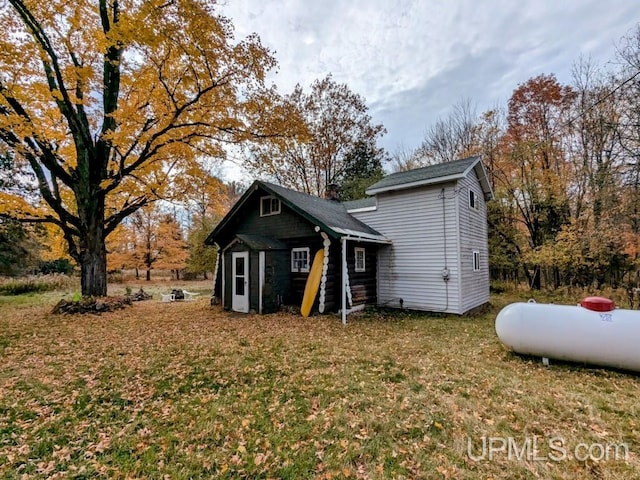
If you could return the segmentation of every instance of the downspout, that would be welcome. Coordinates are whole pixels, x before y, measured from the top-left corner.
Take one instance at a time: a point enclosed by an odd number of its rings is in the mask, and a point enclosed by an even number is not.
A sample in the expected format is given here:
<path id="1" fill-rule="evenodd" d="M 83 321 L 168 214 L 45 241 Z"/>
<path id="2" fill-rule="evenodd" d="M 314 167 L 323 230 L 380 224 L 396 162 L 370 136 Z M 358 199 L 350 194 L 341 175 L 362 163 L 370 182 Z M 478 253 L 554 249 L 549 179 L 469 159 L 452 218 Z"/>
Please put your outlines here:
<path id="1" fill-rule="evenodd" d="M 446 219 L 445 192 L 444 186 L 441 191 L 442 204 L 442 208 L 443 230 L 443 238 L 444 268 L 441 274 L 443 280 L 445 284 L 445 307 L 440 311 L 446 312 L 449 307 L 449 301 L 448 284 L 450 277 L 450 273 L 448 268 L 447 253 L 447 237 L 446 232 L 447 228 Z"/>
<path id="2" fill-rule="evenodd" d="M 464 303 L 463 300 L 463 281 L 462 258 L 462 253 L 461 238 L 462 240 L 460 213 L 460 207 L 461 200 L 459 196 L 458 184 L 456 184 L 455 205 L 455 211 L 456 239 L 457 237 L 455 256 L 456 266 L 458 274 L 455 286 L 456 290 L 457 308 L 458 314 L 463 308 Z"/>
<path id="3" fill-rule="evenodd" d="M 342 273 L 341 278 L 341 302 L 342 306 L 341 313 L 342 324 L 346 326 L 347 304 L 347 296 L 346 292 L 347 286 L 347 241 L 346 237 L 341 237 L 341 269 Z"/>

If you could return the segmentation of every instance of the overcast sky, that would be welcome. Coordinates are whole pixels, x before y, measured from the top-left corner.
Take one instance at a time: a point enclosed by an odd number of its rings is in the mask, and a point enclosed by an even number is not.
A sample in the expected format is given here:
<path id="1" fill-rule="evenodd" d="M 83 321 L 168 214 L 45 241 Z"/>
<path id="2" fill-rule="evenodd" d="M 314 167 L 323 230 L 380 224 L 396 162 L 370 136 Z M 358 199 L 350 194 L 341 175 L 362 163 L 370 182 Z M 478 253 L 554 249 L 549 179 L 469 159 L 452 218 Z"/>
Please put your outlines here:
<path id="1" fill-rule="evenodd" d="M 438 119 L 448 114 L 454 104 L 462 99 L 469 99 L 480 113 L 498 104 L 505 106 L 515 87 L 536 75 L 554 73 L 561 83 L 570 83 L 572 65 L 583 55 L 602 65 L 613 60 L 617 43 L 640 21 L 640 3 L 635 0 L 457 0 L 227 0 L 220 12 L 233 21 L 238 39 L 255 32 L 266 46 L 274 51 L 279 64 L 278 72 L 271 77 L 282 93 L 290 93 L 297 82 L 307 89 L 314 80 L 332 74 L 335 81 L 347 83 L 350 89 L 364 97 L 375 122 L 384 124 L 388 131 L 381 143 L 392 154 L 400 148 L 412 150 L 420 144 L 426 129 Z"/>

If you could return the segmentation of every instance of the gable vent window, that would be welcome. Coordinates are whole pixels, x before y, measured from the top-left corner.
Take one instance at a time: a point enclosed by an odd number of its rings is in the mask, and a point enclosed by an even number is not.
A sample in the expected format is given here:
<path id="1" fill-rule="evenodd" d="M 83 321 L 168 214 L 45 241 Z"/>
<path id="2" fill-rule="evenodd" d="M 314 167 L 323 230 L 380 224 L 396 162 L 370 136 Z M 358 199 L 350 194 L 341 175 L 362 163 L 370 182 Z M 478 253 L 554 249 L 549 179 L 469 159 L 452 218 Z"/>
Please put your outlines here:
<path id="1" fill-rule="evenodd" d="M 364 248 L 356 247 L 354 251 L 355 251 L 355 272 L 365 272 L 366 268 L 365 263 L 365 250 Z"/>
<path id="2" fill-rule="evenodd" d="M 281 203 L 279 199 L 272 196 L 261 197 L 260 208 L 260 216 L 267 216 L 271 215 L 280 214 L 281 210 Z"/>
<path id="3" fill-rule="evenodd" d="M 311 250 L 307 247 L 302 248 L 293 248 L 291 252 L 291 272 L 309 272 L 309 252 Z"/>
<path id="4" fill-rule="evenodd" d="M 478 251 L 473 251 L 473 271 L 480 271 L 480 252 Z"/>
<path id="5" fill-rule="evenodd" d="M 478 210 L 479 208 L 479 199 L 477 195 L 473 190 L 469 190 L 469 207 L 473 209 Z"/>

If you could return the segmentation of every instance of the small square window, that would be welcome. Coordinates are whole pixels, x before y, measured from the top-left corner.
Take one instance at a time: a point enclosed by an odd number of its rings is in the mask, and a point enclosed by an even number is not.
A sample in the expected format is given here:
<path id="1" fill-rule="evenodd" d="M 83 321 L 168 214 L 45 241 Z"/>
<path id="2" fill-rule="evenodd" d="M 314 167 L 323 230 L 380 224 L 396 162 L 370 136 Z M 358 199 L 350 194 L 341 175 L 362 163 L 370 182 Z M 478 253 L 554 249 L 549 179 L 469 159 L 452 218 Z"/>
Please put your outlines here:
<path id="1" fill-rule="evenodd" d="M 473 271 L 479 271 L 480 269 L 480 252 L 478 251 L 473 251 Z"/>
<path id="2" fill-rule="evenodd" d="M 473 190 L 469 190 L 469 207 L 473 209 L 478 210 L 479 208 L 479 200 L 477 195 Z"/>
<path id="3" fill-rule="evenodd" d="M 308 246 L 303 248 L 293 248 L 291 254 L 291 272 L 309 272 L 309 250 Z"/>
<path id="4" fill-rule="evenodd" d="M 279 199 L 272 196 L 265 196 L 260 199 L 260 216 L 266 216 L 278 214 L 281 212 L 281 204 Z"/>
<path id="5" fill-rule="evenodd" d="M 366 268 L 365 261 L 365 249 L 360 247 L 355 247 L 354 251 L 355 253 L 355 272 L 365 272 Z"/>

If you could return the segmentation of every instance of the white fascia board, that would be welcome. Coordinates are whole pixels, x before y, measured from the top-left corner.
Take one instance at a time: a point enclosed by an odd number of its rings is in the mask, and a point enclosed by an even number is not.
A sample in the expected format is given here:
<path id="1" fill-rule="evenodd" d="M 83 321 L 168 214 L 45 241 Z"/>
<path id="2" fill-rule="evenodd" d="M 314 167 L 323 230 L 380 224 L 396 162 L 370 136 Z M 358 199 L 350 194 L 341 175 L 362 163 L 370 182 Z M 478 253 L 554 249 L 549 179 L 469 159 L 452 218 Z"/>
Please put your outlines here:
<path id="1" fill-rule="evenodd" d="M 485 200 L 493 198 L 493 192 L 490 183 L 489 184 L 487 173 L 483 163 L 479 157 L 478 160 L 471 165 L 464 171 L 463 176 L 467 177 L 470 172 L 474 170 L 483 190 Z"/>
<path id="2" fill-rule="evenodd" d="M 366 195 L 374 195 L 380 193 L 389 191 L 406 189 L 421 186 L 442 183 L 446 183 L 450 181 L 457 180 L 462 178 L 465 176 L 462 174 L 454 174 L 446 176 L 406 183 L 373 189 L 366 190 Z"/>
<path id="3" fill-rule="evenodd" d="M 475 165 L 476 173 L 478 177 L 485 194 L 485 200 L 492 199 L 494 198 L 494 193 L 491 187 L 485 167 L 483 163 L 479 161 L 479 163 Z M 478 173 L 478 167 L 481 170 Z"/>
<path id="4" fill-rule="evenodd" d="M 346 229 L 330 226 L 331 229 L 338 234 L 346 236 L 350 240 L 354 241 L 358 241 L 378 243 L 391 244 L 391 240 L 383 236 L 379 235 L 375 235 L 363 232 Z"/>
<path id="5" fill-rule="evenodd" d="M 364 207 L 352 209 L 348 209 L 347 212 L 350 213 L 368 212 L 377 210 L 377 206 L 371 206 L 369 207 Z"/>

